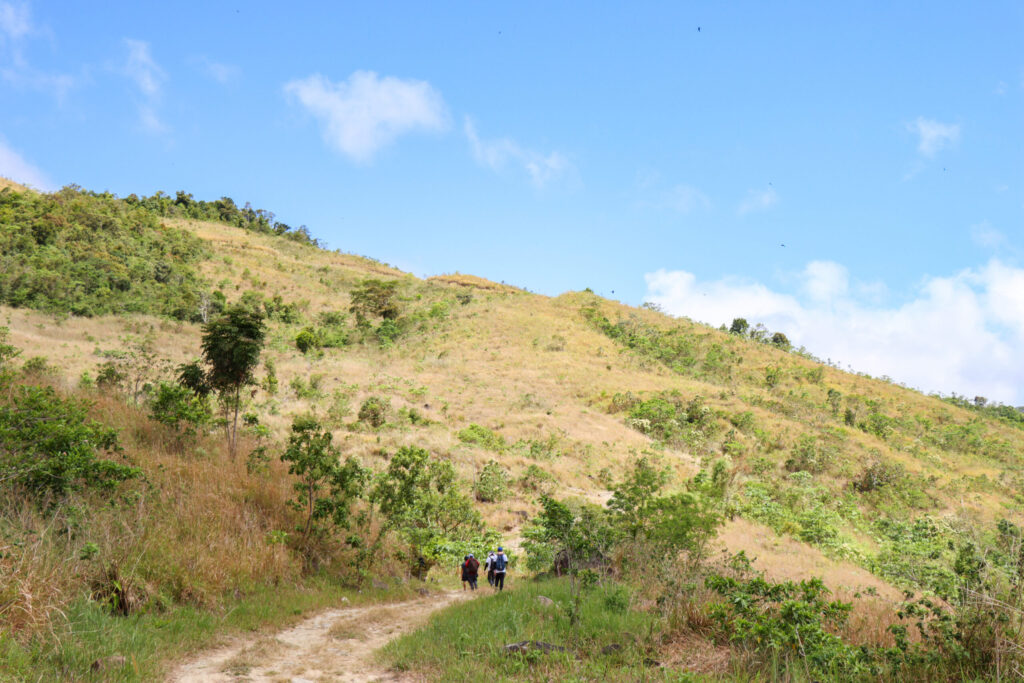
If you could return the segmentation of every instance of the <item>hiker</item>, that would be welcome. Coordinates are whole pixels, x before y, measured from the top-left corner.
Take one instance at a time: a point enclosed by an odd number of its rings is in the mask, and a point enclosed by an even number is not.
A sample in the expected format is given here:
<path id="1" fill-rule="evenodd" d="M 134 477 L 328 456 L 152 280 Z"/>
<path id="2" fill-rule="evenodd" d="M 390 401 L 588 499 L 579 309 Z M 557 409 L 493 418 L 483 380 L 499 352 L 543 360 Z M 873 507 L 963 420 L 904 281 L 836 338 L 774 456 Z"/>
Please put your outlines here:
<path id="1" fill-rule="evenodd" d="M 487 578 L 489 585 L 494 586 L 495 579 L 494 562 L 496 556 L 494 551 L 490 551 L 484 565 L 487 574 Z"/>
<path id="2" fill-rule="evenodd" d="M 467 582 L 471 591 L 475 591 L 477 587 L 478 572 L 480 563 L 471 552 L 465 558 L 461 568 L 463 585 L 465 591 Z"/>
<path id="3" fill-rule="evenodd" d="M 462 562 L 459 566 L 458 572 L 462 582 L 462 587 L 464 591 L 467 590 L 468 578 L 467 571 L 467 563 L 470 555 L 465 555 Z"/>
<path id="4" fill-rule="evenodd" d="M 499 591 L 503 591 L 505 577 L 507 571 L 508 559 L 507 555 L 503 552 L 503 548 L 499 546 L 497 549 L 497 553 L 494 557 L 492 564 L 494 572 L 494 585 Z"/>

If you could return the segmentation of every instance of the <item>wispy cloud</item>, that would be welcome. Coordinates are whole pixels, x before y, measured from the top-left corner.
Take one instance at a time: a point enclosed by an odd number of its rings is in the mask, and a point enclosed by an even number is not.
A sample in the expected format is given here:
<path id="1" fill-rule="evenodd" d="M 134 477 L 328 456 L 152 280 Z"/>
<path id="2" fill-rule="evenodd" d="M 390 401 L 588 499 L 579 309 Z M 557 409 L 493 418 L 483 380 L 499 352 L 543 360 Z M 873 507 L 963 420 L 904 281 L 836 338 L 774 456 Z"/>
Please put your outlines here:
<path id="1" fill-rule="evenodd" d="M 158 111 L 162 95 L 163 84 L 166 79 L 165 73 L 152 57 L 149 44 L 144 41 L 125 38 L 123 42 L 127 50 L 127 57 L 121 67 L 122 74 L 132 82 L 138 92 L 137 108 L 140 124 L 144 130 L 154 133 L 162 133 L 167 131 L 167 127 L 161 119 Z"/>
<path id="2" fill-rule="evenodd" d="M 284 86 L 285 92 L 296 100 L 320 122 L 326 142 L 355 162 L 368 162 L 384 147 L 392 143 L 401 135 L 416 131 L 441 131 L 447 128 L 449 119 L 446 106 L 440 93 L 427 82 L 388 76 L 380 77 L 373 71 L 355 71 L 347 80 L 336 83 L 319 74 L 291 81 Z"/>
<path id="3" fill-rule="evenodd" d="M 227 85 L 237 81 L 241 74 L 241 70 L 238 66 L 214 61 L 205 56 L 201 56 L 192 60 L 195 65 L 210 78 L 222 85 Z"/>
<path id="4" fill-rule="evenodd" d="M 663 202 L 665 206 L 679 213 L 686 214 L 699 210 L 707 210 L 711 204 L 710 200 L 705 194 L 695 187 L 684 184 L 679 184 L 669 189 L 664 195 Z"/>
<path id="5" fill-rule="evenodd" d="M 750 190 L 738 206 L 737 211 L 740 215 L 768 210 L 777 204 L 779 200 L 777 193 L 772 187 L 765 190 Z"/>
<path id="6" fill-rule="evenodd" d="M 972 241 L 979 246 L 992 249 L 998 248 L 1007 244 L 1007 239 L 1005 235 L 996 229 L 987 221 L 982 222 L 971 226 L 970 231 Z"/>
<path id="7" fill-rule="evenodd" d="M 918 136 L 918 151 L 925 157 L 932 158 L 940 151 L 946 147 L 956 143 L 960 137 L 960 126 L 956 124 L 946 124 L 919 116 L 915 121 L 907 124 L 907 130 Z"/>
<path id="8" fill-rule="evenodd" d="M 16 151 L 9 146 L 4 139 L 0 136 L 0 175 L 20 183 L 40 190 L 47 191 L 54 189 L 52 183 L 42 171 L 27 161 Z"/>
<path id="9" fill-rule="evenodd" d="M 522 168 L 536 187 L 542 188 L 575 172 L 574 167 L 567 157 L 558 151 L 543 153 L 522 146 L 511 138 L 501 138 L 486 140 L 481 138 L 472 119 L 467 116 L 464 120 L 464 131 L 470 145 L 474 159 L 480 164 L 498 172 L 509 165 L 516 165 Z"/>
<path id="10" fill-rule="evenodd" d="M 75 78 L 66 74 L 43 72 L 32 66 L 25 54 L 26 46 L 30 38 L 34 35 L 47 33 L 47 29 L 36 26 L 32 20 L 30 6 L 26 3 L 15 3 L 0 1 L 0 65 L 0 78 L 13 86 L 49 92 L 60 101 L 77 82 Z"/>
<path id="11" fill-rule="evenodd" d="M 797 345 L 804 345 L 817 355 L 837 360 L 859 371 L 886 376 L 925 390 L 981 395 L 1017 405 L 1024 402 L 1024 358 L 1016 351 L 1024 341 L 1024 270 L 993 260 L 981 268 L 967 269 L 948 277 L 925 277 L 908 302 L 897 306 L 880 305 L 868 295 L 877 287 L 852 283 L 847 267 L 831 261 L 811 262 L 796 277 L 801 286 L 797 294 L 780 293 L 761 283 L 735 277 L 703 282 L 687 271 L 660 270 L 646 275 L 647 300 L 660 304 L 666 311 L 715 325 L 726 324 L 737 316 L 764 323 L 771 329 L 785 332 Z"/>
<path id="12" fill-rule="evenodd" d="M 32 24 L 29 7 L 27 3 L 16 4 L 7 2 L 0 2 L 0 31 L 5 41 L 16 41 L 28 35 L 32 29 Z"/>

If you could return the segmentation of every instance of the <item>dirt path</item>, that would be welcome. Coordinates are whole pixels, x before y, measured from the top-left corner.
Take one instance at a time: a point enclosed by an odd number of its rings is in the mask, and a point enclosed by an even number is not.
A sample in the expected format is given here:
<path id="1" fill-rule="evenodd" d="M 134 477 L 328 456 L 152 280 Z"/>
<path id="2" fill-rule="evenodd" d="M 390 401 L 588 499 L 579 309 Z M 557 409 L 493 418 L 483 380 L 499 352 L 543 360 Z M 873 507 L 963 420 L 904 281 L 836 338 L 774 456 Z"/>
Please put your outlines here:
<path id="1" fill-rule="evenodd" d="M 416 680 L 411 675 L 388 671 L 374 661 L 373 653 L 392 639 L 422 625 L 434 611 L 469 597 L 468 593 L 452 591 L 405 602 L 354 608 L 332 609 L 305 620 L 296 626 L 277 633 L 240 641 L 226 647 L 207 653 L 181 666 L 168 677 L 169 683 L 188 683 L 234 681 L 271 682 L 338 682 L 401 681 Z"/>

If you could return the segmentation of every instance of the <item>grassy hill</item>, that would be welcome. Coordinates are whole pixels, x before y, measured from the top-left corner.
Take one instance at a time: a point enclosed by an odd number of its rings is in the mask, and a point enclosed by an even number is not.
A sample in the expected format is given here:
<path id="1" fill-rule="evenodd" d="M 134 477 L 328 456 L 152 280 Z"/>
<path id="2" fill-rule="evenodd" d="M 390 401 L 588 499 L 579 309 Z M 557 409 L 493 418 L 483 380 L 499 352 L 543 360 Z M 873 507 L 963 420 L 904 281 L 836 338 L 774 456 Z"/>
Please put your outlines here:
<path id="1" fill-rule="evenodd" d="M 763 332 L 736 334 L 575 291 L 553 298 L 456 273 L 422 280 L 372 259 L 321 249 L 304 229 L 278 228 L 265 212 L 166 196 L 127 200 L 70 189 L 42 196 L 11 185 L 0 189 L 0 323 L 21 355 L 9 361 L 10 383 L 52 387 L 57 395 L 90 403 L 90 416 L 119 430 L 122 450 L 106 454 L 140 468 L 143 478 L 125 483 L 116 499 L 82 490 L 57 509 L 52 499 L 25 507 L 24 490 L 5 492 L 0 527 L 0 616 L 9 652 L 44 651 L 42 635 L 85 595 L 109 599 L 113 586 L 133 586 L 138 595 L 115 595 L 114 600 L 215 609 L 279 582 L 300 587 L 325 566 L 351 583 L 351 549 L 330 550 L 315 567 L 286 540 L 297 519 L 287 504 L 292 480 L 278 458 L 295 416 L 312 415 L 328 428 L 341 454 L 381 472 L 401 447 L 416 446 L 451 464 L 484 519 L 507 544 L 518 549 L 525 520 L 536 517 L 539 492 L 603 505 L 642 455 L 668 469 L 676 486 L 723 460 L 730 477 L 712 562 L 743 552 L 770 579 L 795 581 L 817 575 L 840 596 L 880 596 L 859 601 L 854 612 L 866 618 L 906 589 L 951 599 L 961 584 L 963 563 L 978 559 L 997 584 L 1016 581 L 1024 442 L 1024 423 L 1016 409 L 940 399 L 886 381 L 833 368 Z M 144 385 L 173 380 L 176 367 L 199 356 L 203 324 L 237 301 L 265 314 L 268 326 L 261 366 L 242 410 L 252 415 L 239 458 L 230 459 L 215 429 L 189 440 L 151 419 Z M 393 283 L 392 311 L 383 317 L 352 314 L 353 303 L 372 281 Z M 272 456 L 260 474 L 246 455 L 261 444 Z M 380 425 L 360 414 L 370 398 L 385 406 Z M 484 473 L 498 473 L 498 493 L 482 495 Z M 96 388 L 107 367 L 124 376 Z"/>

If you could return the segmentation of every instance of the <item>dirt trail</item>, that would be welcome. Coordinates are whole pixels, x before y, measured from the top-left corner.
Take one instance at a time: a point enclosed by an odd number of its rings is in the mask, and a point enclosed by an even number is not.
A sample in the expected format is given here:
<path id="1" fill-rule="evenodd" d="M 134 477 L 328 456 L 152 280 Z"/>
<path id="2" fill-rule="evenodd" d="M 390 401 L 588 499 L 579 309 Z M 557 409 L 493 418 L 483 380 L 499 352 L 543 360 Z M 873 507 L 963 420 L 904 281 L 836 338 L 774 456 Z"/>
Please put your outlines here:
<path id="1" fill-rule="evenodd" d="M 406 602 L 329 610 L 307 619 L 295 626 L 277 633 L 239 641 L 220 649 L 206 653 L 176 669 L 168 678 L 169 683 L 192 683 L 229 681 L 276 682 L 336 682 L 401 681 L 416 680 L 412 675 L 388 671 L 374 661 L 373 653 L 392 639 L 422 625 L 432 612 L 471 596 L 461 591 L 453 591 Z"/>

